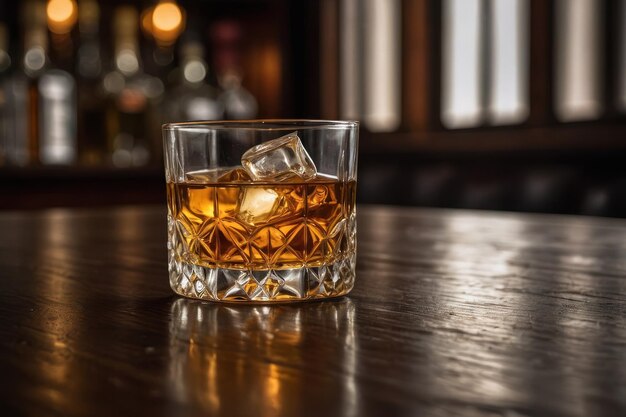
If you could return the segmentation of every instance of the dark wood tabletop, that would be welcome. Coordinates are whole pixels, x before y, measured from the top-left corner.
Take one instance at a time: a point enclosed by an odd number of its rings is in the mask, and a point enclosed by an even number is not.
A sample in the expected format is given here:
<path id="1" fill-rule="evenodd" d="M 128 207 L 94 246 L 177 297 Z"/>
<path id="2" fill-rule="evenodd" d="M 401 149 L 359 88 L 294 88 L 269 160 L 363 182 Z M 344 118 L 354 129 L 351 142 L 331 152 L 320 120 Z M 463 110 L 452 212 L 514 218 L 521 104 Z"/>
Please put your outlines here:
<path id="1" fill-rule="evenodd" d="M 331 301 L 269 306 L 220 305 L 179 298 L 170 291 L 167 278 L 165 207 L 139 207 L 99 210 L 51 210 L 40 212 L 9 212 L 0 214 L 0 415 L 69 416 L 403 416 L 626 416 L 626 221 L 577 217 L 359 206 L 357 282 L 350 296 Z"/>

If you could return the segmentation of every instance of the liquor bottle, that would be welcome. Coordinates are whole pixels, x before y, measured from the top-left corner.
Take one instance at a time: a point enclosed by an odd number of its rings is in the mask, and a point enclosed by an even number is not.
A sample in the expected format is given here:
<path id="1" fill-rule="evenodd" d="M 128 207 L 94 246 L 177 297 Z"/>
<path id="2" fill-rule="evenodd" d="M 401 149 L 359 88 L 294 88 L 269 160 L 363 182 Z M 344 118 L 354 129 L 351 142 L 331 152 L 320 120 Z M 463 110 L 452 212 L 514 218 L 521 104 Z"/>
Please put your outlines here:
<path id="1" fill-rule="evenodd" d="M 39 164 L 39 127 L 40 120 L 39 113 L 40 108 L 39 101 L 39 78 L 45 70 L 47 59 L 47 32 L 45 28 L 45 11 L 41 2 L 32 0 L 25 3 L 23 9 L 24 41 L 23 69 L 27 79 L 27 134 L 28 162 L 31 164 Z"/>
<path id="2" fill-rule="evenodd" d="M 178 73 L 178 85 L 174 88 L 166 101 L 167 105 L 166 113 L 169 121 L 217 120 L 223 118 L 224 110 L 221 103 L 218 99 L 218 90 L 206 82 L 208 71 L 208 66 L 204 58 L 204 48 L 200 42 L 193 40 L 186 40 L 181 47 L 181 63 Z"/>
<path id="3" fill-rule="evenodd" d="M 242 85 L 241 57 L 242 53 L 242 31 L 241 26 L 238 22 L 225 20 L 214 24 L 211 29 L 211 35 L 213 44 L 214 64 L 217 71 L 218 84 L 223 91 L 218 98 L 224 109 L 224 116 L 228 119 L 253 119 L 257 114 L 258 106 L 256 98 Z"/>
<path id="4" fill-rule="evenodd" d="M 78 107 L 79 111 L 78 124 L 78 146 L 80 162 L 86 165 L 102 165 L 105 161 L 107 150 L 107 145 L 105 117 L 105 98 L 102 86 L 102 63 L 99 38 L 99 29 L 100 9 L 96 0 L 80 0 L 78 13 L 80 42 L 76 71 L 78 86 Z"/>
<path id="5" fill-rule="evenodd" d="M 28 98 L 29 153 L 31 163 L 54 164 L 73 164 L 76 159 L 76 85 L 74 79 L 70 73 L 64 70 L 52 67 L 48 54 L 48 35 L 46 25 L 46 17 L 45 4 L 40 1 L 28 1 L 25 6 L 24 22 L 26 29 L 25 41 L 24 70 L 29 79 Z"/>
<path id="6" fill-rule="evenodd" d="M 8 50 L 9 43 L 7 26 L 0 23 L 0 164 L 19 166 L 27 165 L 29 161 L 27 113 L 27 100 L 28 84 L 26 76 L 20 71 L 15 70 L 16 65 Z"/>
<path id="7" fill-rule="evenodd" d="M 109 104 L 107 112 L 108 138 L 112 164 L 119 167 L 141 166 L 158 159 L 161 147 L 156 145 L 160 138 L 150 131 L 150 124 L 154 116 L 156 104 L 163 94 L 163 83 L 157 78 L 145 74 L 142 69 L 137 37 L 138 23 L 138 15 L 136 9 L 131 6 L 120 6 L 115 10 L 113 24 L 115 51 L 115 69 L 104 77 L 104 88 L 109 97 Z"/>
<path id="8" fill-rule="evenodd" d="M 185 27 L 186 14 L 184 10 L 176 1 L 169 0 L 156 2 L 155 6 L 146 8 L 141 17 L 142 27 L 148 41 L 144 50 L 145 64 L 146 71 L 151 74 L 156 76 L 165 81 L 175 66 L 174 57 L 174 53 L 176 41 Z"/>
<path id="9" fill-rule="evenodd" d="M 0 23 L 0 166 L 7 164 L 10 142 L 9 136 L 10 122 L 9 108 L 6 89 L 6 81 L 11 63 L 10 57 L 7 51 L 8 42 L 7 41 L 7 29 L 5 24 Z"/>
<path id="10" fill-rule="evenodd" d="M 164 47 L 159 45 L 152 39 L 148 38 L 142 48 L 143 56 L 145 58 L 143 67 L 145 72 L 153 76 L 157 77 L 164 82 L 167 82 L 169 75 L 175 68 L 174 50 L 173 46 Z"/>
<path id="11" fill-rule="evenodd" d="M 4 23 L 0 23 L 0 165 L 7 165 L 11 163 L 15 156 L 16 149 L 13 110 L 15 107 L 11 99 L 12 91 L 11 72 L 11 58 L 8 52 L 8 37 L 7 28 Z"/>
<path id="12" fill-rule="evenodd" d="M 222 104 L 226 119 L 253 119 L 257 114 L 258 105 L 254 96 L 246 89 L 242 85 L 242 77 L 240 72 L 234 69 L 229 69 L 220 75 L 219 79 L 219 83 L 223 91 L 218 99 Z"/>

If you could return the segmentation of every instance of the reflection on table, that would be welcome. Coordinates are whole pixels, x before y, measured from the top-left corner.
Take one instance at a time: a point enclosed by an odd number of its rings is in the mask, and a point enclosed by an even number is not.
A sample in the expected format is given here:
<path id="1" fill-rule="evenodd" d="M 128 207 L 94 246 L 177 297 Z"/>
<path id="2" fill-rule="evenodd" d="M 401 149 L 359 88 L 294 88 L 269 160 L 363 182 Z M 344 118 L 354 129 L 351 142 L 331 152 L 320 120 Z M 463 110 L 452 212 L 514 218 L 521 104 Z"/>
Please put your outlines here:
<path id="1" fill-rule="evenodd" d="M 321 402 L 328 403 L 329 410 L 342 410 L 344 415 L 357 415 L 357 393 L 354 382 L 357 345 L 354 325 L 355 305 L 348 298 L 311 304 L 236 306 L 212 304 L 186 299 L 176 300 L 171 307 L 172 314 L 169 331 L 170 343 L 169 383 L 178 401 L 200 405 L 205 410 L 222 415 L 232 415 L 242 411 L 242 400 L 248 412 L 265 416 L 294 415 L 307 403 Z M 329 381 L 328 370 L 337 369 L 337 380 Z M 311 396 L 310 384 L 315 384 L 316 396 Z M 305 367 L 299 369 L 292 367 L 292 363 L 302 363 Z M 316 334 L 324 334 L 325 341 L 316 339 Z M 319 328 L 320 332 L 312 332 L 311 327 Z"/>

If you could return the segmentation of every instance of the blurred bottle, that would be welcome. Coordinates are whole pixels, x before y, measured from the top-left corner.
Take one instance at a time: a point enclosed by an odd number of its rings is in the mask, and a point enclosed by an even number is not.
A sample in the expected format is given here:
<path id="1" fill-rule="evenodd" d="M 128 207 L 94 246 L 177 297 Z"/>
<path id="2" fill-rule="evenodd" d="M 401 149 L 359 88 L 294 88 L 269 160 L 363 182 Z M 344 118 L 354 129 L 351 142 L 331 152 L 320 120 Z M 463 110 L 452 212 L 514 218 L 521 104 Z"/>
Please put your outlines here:
<path id="1" fill-rule="evenodd" d="M 100 50 L 99 32 L 100 9 L 96 0 L 82 0 L 79 2 L 78 17 L 79 23 L 80 43 L 76 70 L 78 83 L 78 107 L 79 111 L 78 124 L 78 146 L 80 162 L 86 165 L 99 165 L 105 162 L 107 154 L 107 142 L 105 118 L 106 113 L 104 92 L 102 88 L 102 62 Z"/>
<path id="2" fill-rule="evenodd" d="M 25 120 L 26 114 L 26 90 L 27 86 L 24 78 L 12 73 L 12 60 L 8 51 L 9 42 L 7 26 L 0 22 L 0 165 L 25 165 L 28 161 L 28 151 Z"/>
<path id="3" fill-rule="evenodd" d="M 164 89 L 163 84 L 158 78 L 149 76 L 142 71 L 137 35 L 138 29 L 138 14 L 135 8 L 128 6 L 120 6 L 115 11 L 113 25 L 115 49 L 115 69 L 104 77 L 104 88 L 109 97 L 109 104 L 107 112 L 107 130 L 112 163 L 118 167 L 142 166 L 147 164 L 152 160 L 157 160 L 160 153 L 160 138 L 149 132 L 151 124 L 155 123 L 156 103 L 161 97 Z"/>
<path id="4" fill-rule="evenodd" d="M 174 47 L 162 47 L 158 45 L 152 40 L 148 38 L 149 39 L 145 39 L 145 43 L 142 47 L 143 56 L 147 59 L 144 60 L 144 71 L 149 74 L 160 79 L 169 89 L 171 82 L 169 75 L 175 70 Z"/>
<path id="5" fill-rule="evenodd" d="M 146 8 L 142 14 L 141 20 L 143 32 L 148 40 L 149 45 L 146 49 L 146 68 L 148 72 L 165 80 L 174 68 L 174 49 L 176 41 L 185 28 L 186 14 L 184 10 L 176 1 L 170 0 L 160 0 L 152 7 Z"/>
<path id="6" fill-rule="evenodd" d="M 46 27 L 46 5 L 41 1 L 28 1 L 24 7 L 25 46 L 24 63 L 24 71 L 28 78 L 28 132 L 29 158 L 31 163 L 54 164 L 71 164 L 76 161 L 76 85 L 73 76 L 67 71 L 52 67 L 48 54 L 48 33 Z"/>
<path id="7" fill-rule="evenodd" d="M 0 165 L 7 165 L 7 159 L 8 149 L 10 145 L 9 132 L 11 123 L 11 119 L 9 113 L 9 106 L 6 89 L 7 85 L 6 79 L 9 78 L 9 73 L 11 64 L 11 60 L 7 50 L 8 46 L 7 31 L 6 25 L 4 23 L 0 23 Z"/>
<path id="8" fill-rule="evenodd" d="M 204 48 L 200 42 L 193 40 L 186 40 L 181 47 L 181 64 L 177 74 L 178 84 L 170 93 L 166 102 L 166 118 L 168 122 L 175 121 L 216 120 L 223 118 L 224 111 L 221 103 L 218 99 L 218 90 L 206 82 L 208 71 L 208 66 L 204 58 Z"/>
<path id="9" fill-rule="evenodd" d="M 223 91 L 220 96 L 219 100 L 224 110 L 224 116 L 228 119 L 251 119 L 256 117 L 258 109 L 257 99 L 242 85 L 241 57 L 242 53 L 242 30 L 240 22 L 225 20 L 214 24 L 211 30 L 214 54 L 214 64 L 217 71 L 217 77 L 219 85 Z"/>
<path id="10" fill-rule="evenodd" d="M 230 119 L 253 119 L 257 114 L 258 106 L 255 97 L 247 90 L 242 85 L 242 77 L 240 72 L 234 69 L 228 69 L 219 76 L 219 83 L 223 91 L 218 99 L 223 106 L 225 118 Z"/>

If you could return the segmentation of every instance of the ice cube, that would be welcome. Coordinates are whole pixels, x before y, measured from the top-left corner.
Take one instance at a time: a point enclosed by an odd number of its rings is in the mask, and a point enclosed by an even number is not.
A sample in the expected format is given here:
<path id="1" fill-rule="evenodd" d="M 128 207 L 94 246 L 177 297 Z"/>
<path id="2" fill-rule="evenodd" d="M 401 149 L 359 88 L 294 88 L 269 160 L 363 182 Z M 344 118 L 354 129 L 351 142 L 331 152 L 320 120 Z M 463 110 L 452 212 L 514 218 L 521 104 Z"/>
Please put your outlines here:
<path id="1" fill-rule="evenodd" d="M 236 166 L 232 167 L 210 169 L 188 172 L 186 175 L 186 182 L 202 184 L 220 182 L 220 183 L 239 182 L 249 182 L 252 180 L 245 170 L 240 166 Z"/>
<path id="2" fill-rule="evenodd" d="M 240 166 L 229 169 L 218 178 L 218 182 L 222 183 L 243 182 L 247 182 L 251 181 L 251 178 L 247 172 Z"/>
<path id="3" fill-rule="evenodd" d="M 247 150 L 242 157 L 242 165 L 247 172 L 254 181 L 262 181 L 266 180 L 283 181 L 297 176 L 303 179 L 310 179 L 316 176 L 317 171 L 315 165 L 303 146 L 296 132 L 292 133 L 270 141 L 262 143 Z"/>
<path id="4" fill-rule="evenodd" d="M 253 226 L 266 221 L 274 214 L 279 202 L 279 195 L 275 190 L 256 187 L 246 187 L 241 190 L 237 210 L 237 216 L 240 220 Z"/>
<path id="5" fill-rule="evenodd" d="M 185 182 L 192 183 L 197 183 L 199 184 L 216 182 L 218 177 L 223 174 L 224 171 L 221 169 L 207 169 L 205 170 L 201 170 L 189 172 L 185 173 Z"/>

